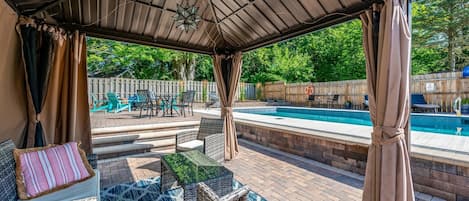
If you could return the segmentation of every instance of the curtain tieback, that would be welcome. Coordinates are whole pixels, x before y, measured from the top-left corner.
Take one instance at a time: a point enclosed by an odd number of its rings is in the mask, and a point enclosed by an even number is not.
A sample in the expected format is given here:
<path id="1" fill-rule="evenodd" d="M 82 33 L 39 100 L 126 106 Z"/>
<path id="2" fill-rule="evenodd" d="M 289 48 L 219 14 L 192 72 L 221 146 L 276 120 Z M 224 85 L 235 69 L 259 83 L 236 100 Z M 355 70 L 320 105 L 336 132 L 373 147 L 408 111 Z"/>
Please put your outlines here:
<path id="1" fill-rule="evenodd" d="M 232 107 L 222 107 L 221 110 L 222 115 L 223 114 L 232 113 L 233 112 Z"/>
<path id="2" fill-rule="evenodd" d="M 41 117 L 40 113 L 38 113 L 36 114 L 35 123 L 39 123 L 41 119 Z"/>
<path id="3" fill-rule="evenodd" d="M 372 143 L 378 145 L 383 145 L 395 143 L 402 139 L 405 139 L 404 129 L 400 128 L 388 127 L 384 126 L 382 127 L 378 126 L 377 126 L 373 128 L 373 130 Z M 381 134 L 384 133 L 392 135 L 392 137 L 386 139 L 381 137 Z"/>

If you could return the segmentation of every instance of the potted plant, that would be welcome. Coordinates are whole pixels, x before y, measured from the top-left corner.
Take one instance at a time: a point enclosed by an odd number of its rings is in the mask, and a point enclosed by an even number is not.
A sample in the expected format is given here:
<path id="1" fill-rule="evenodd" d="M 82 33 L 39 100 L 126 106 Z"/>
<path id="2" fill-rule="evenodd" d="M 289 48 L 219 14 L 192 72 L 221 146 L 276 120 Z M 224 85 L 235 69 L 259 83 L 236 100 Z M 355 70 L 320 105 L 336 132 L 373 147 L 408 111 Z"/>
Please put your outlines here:
<path id="1" fill-rule="evenodd" d="M 469 98 L 464 98 L 463 100 L 462 98 L 461 105 L 461 113 L 464 114 L 469 114 Z"/>
<path id="2" fill-rule="evenodd" d="M 344 105 L 345 109 L 351 109 L 352 107 L 352 102 L 350 100 L 346 100 L 348 101 L 345 101 Z"/>

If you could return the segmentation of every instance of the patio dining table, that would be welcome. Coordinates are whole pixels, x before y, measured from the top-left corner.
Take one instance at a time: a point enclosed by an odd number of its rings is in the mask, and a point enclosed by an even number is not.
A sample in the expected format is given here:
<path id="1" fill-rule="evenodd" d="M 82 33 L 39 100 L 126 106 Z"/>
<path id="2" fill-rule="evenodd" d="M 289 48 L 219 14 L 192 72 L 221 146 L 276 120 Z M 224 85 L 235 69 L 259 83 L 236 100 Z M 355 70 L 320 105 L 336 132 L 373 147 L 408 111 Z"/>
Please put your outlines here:
<path id="1" fill-rule="evenodd" d="M 176 115 L 180 115 L 179 114 L 177 110 L 178 109 L 175 105 L 177 102 L 178 95 L 176 94 L 160 94 L 162 95 L 158 95 L 159 100 L 161 100 L 161 106 L 160 104 L 163 113 L 162 116 L 165 117 L 173 117 L 174 115 L 174 110 L 176 113 Z"/>

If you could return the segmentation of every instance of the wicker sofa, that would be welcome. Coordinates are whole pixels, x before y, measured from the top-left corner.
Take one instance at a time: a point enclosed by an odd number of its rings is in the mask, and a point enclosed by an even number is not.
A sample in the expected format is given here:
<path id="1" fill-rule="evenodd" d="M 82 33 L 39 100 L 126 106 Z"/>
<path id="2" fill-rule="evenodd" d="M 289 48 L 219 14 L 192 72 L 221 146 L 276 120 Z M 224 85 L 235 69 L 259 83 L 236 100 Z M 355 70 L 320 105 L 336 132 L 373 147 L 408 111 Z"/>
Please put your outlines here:
<path id="1" fill-rule="evenodd" d="M 223 123 L 223 119 L 207 118 L 202 117 L 198 131 L 191 131 L 178 133 L 176 136 L 176 151 L 180 152 L 192 150 L 198 150 L 200 151 L 209 157 L 221 163 L 224 159 L 224 144 Z"/>
<path id="2" fill-rule="evenodd" d="M 96 175 L 87 180 L 57 191 L 33 199 L 29 199 L 29 201 L 53 201 L 57 200 L 64 201 L 78 200 L 95 201 L 100 201 L 100 174 L 96 167 L 96 155 L 89 155 L 88 159 L 95 172 Z M 16 185 L 15 162 L 13 154 L 13 150 L 15 149 L 15 145 L 12 140 L 8 140 L 0 143 L 0 200 L 14 200 L 18 199 Z"/>

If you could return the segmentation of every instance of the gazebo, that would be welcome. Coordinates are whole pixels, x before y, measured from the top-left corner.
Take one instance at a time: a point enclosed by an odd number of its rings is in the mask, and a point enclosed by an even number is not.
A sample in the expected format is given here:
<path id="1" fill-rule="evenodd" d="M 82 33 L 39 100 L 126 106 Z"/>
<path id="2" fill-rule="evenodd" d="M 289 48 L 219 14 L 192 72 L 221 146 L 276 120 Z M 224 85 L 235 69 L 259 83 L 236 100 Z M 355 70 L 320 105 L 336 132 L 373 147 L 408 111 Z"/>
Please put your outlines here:
<path id="1" fill-rule="evenodd" d="M 20 146 L 40 146 L 50 143 L 60 143 L 72 140 L 81 140 L 85 149 L 90 150 L 90 133 L 86 94 L 86 44 L 84 34 L 91 36 L 204 54 L 213 55 L 214 71 L 221 102 L 221 114 L 225 121 L 225 160 L 231 160 L 238 153 L 236 133 L 231 109 L 242 68 L 242 53 L 341 23 L 353 19 L 361 19 L 363 26 L 363 43 L 367 60 L 367 75 L 370 112 L 374 127 L 369 151 L 363 200 L 414 200 L 408 148 L 409 128 L 410 26 L 410 0 L 213 0 L 47 0 L 5 0 L 15 13 L 1 13 L 0 24 L 2 28 L 0 49 L 0 64 L 11 66 L 2 77 L 1 84 L 13 92 L 7 110 L 9 115 L 0 117 L 0 131 L 10 133 L 0 138 L 12 138 Z M 69 109 L 59 123 L 49 123 L 60 113 L 65 113 L 59 108 L 42 112 L 43 105 L 66 102 Z M 175 16 L 189 11 L 184 9 L 195 9 L 195 18 L 189 22 L 179 22 Z M 49 69 L 48 64 L 52 66 L 71 66 L 71 70 L 63 69 L 56 76 L 61 79 L 46 79 L 59 71 Z M 46 91 L 55 91 L 47 95 L 55 97 L 69 96 L 69 100 L 57 99 L 51 103 L 44 103 Z M 54 32 L 53 36 L 35 38 L 37 32 Z M 22 43 L 7 41 L 15 38 L 15 24 Z M 57 55 L 70 55 L 64 60 L 57 60 Z M 28 95 L 16 95 L 26 90 Z M 60 42 L 52 42 L 58 37 Z M 27 133 L 23 132 L 26 123 Z M 65 135 L 58 132 L 70 133 Z"/>

